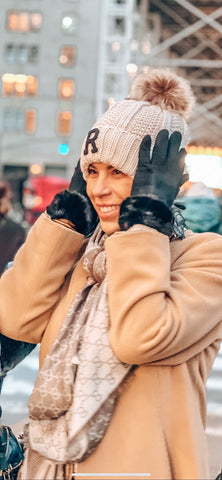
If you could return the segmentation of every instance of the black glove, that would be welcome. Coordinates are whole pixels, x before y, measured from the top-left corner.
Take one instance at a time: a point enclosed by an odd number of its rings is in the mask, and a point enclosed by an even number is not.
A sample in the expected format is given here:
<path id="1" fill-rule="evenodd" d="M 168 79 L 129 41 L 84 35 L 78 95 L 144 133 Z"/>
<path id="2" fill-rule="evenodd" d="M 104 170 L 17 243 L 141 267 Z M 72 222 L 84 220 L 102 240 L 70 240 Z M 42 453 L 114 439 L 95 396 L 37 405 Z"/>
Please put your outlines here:
<path id="1" fill-rule="evenodd" d="M 166 130 L 161 130 L 158 134 L 154 146 L 152 156 L 150 152 L 151 148 L 151 137 L 147 134 L 142 141 L 139 152 L 139 161 L 132 188 L 131 195 L 122 204 L 120 209 L 119 224 L 121 230 L 125 230 L 137 223 L 146 225 L 156 229 L 162 233 L 171 236 L 174 231 L 174 216 L 171 207 L 178 193 L 180 187 L 187 179 L 187 175 L 183 175 L 186 153 L 185 149 L 180 149 L 181 137 L 180 132 L 174 132 L 169 138 L 169 132 Z"/>
<path id="2" fill-rule="evenodd" d="M 76 231 L 88 237 L 93 233 L 98 222 L 98 217 L 86 192 L 86 183 L 83 178 L 80 166 L 80 160 L 79 160 L 71 180 L 68 191 L 67 189 L 57 194 L 51 204 L 47 208 L 46 210 L 49 216 L 53 219 L 66 219 L 72 222 Z"/>
<path id="3" fill-rule="evenodd" d="M 139 161 L 132 188 L 131 196 L 138 195 L 143 195 L 150 196 L 154 199 L 161 201 L 169 207 L 172 205 L 178 193 L 180 187 L 184 182 L 185 179 L 183 174 L 185 162 L 186 149 L 180 149 L 180 146 L 182 137 L 180 132 L 176 131 L 169 137 L 169 132 L 166 130 L 161 130 L 158 134 L 154 145 L 152 157 L 150 153 L 151 147 L 151 137 L 147 134 L 141 143 L 139 154 Z"/>

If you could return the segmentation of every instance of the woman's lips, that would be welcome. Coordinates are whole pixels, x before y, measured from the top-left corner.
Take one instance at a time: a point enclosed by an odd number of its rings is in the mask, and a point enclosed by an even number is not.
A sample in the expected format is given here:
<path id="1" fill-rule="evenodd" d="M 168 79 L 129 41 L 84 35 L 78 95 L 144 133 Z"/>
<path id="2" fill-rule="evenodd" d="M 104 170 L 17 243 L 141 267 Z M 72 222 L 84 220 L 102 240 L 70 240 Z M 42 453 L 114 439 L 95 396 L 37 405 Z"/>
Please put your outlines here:
<path id="1" fill-rule="evenodd" d="M 116 216 L 119 211 L 120 206 L 118 205 L 103 205 L 101 206 L 97 206 L 97 212 L 99 216 L 101 219 L 105 219 L 114 216 Z"/>

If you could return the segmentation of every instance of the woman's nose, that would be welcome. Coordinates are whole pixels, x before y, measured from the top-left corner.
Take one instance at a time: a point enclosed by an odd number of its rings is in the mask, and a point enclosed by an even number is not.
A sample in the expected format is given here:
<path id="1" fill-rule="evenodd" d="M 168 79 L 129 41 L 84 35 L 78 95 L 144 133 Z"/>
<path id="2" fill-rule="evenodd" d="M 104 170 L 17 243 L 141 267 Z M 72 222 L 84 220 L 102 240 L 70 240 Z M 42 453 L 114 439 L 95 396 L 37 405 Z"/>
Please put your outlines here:
<path id="1" fill-rule="evenodd" d="M 97 196 L 101 196 L 110 194 L 111 191 L 109 179 L 104 175 L 98 175 L 98 176 L 94 184 L 94 192 L 93 192 L 95 197 Z"/>

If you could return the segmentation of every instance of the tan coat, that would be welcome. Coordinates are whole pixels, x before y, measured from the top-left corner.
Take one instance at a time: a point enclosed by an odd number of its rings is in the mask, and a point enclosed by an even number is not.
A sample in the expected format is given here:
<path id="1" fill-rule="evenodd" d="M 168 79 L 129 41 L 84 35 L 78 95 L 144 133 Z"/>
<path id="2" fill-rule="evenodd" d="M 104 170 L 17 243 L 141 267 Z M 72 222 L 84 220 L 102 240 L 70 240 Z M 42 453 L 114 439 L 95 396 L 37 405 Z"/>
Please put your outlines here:
<path id="1" fill-rule="evenodd" d="M 85 461 L 78 465 L 78 473 L 144 473 L 144 477 L 130 476 L 124 478 L 179 479 L 209 479 L 207 451 L 204 431 L 206 415 L 205 384 L 220 345 L 222 334 L 222 312 L 221 303 L 222 281 L 222 237 L 213 233 L 189 234 L 186 239 L 169 242 L 167 237 L 148 227 L 143 227 L 141 231 L 118 232 L 107 239 L 105 245 L 107 257 L 108 283 L 108 299 L 110 311 L 110 326 L 109 337 L 113 349 L 120 360 L 137 366 L 123 392 L 105 436 L 95 452 Z M 13 268 L 5 273 L 0 281 L 0 332 L 15 339 L 36 343 L 41 342 L 40 362 L 41 364 L 55 337 L 75 295 L 85 283 L 86 278 L 81 261 L 73 271 L 73 266 L 79 256 L 84 243 L 83 236 L 51 221 L 44 213 L 35 224 L 16 257 Z"/>

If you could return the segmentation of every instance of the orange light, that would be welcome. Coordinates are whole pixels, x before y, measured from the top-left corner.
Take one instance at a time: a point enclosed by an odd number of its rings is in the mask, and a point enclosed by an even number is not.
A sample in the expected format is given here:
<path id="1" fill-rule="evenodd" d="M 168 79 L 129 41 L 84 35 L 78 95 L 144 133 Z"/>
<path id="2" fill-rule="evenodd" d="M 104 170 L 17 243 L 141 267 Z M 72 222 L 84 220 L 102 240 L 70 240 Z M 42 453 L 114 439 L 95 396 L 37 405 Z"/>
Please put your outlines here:
<path id="1" fill-rule="evenodd" d="M 25 12 L 19 12 L 18 14 L 17 12 L 18 18 L 19 28 L 19 32 L 27 32 L 29 29 L 29 14 Z"/>
<path id="2" fill-rule="evenodd" d="M 209 155 L 222 156 L 222 148 L 218 147 L 209 147 L 199 146 L 189 145 L 186 149 L 188 154 L 205 155 Z"/>
<path id="3" fill-rule="evenodd" d="M 63 98 L 70 98 L 73 96 L 74 92 L 74 81 L 72 80 L 61 80 L 59 84 L 59 89 L 60 97 Z"/>
<path id="4" fill-rule="evenodd" d="M 3 74 L 2 78 L 3 82 L 7 82 L 7 83 L 11 82 L 11 83 L 15 81 L 15 76 L 14 74 L 6 73 L 7 74 Z"/>
<path id="5" fill-rule="evenodd" d="M 63 96 L 68 97 L 70 97 L 72 94 L 72 90 L 69 86 L 65 86 L 62 91 Z"/>
<path id="6" fill-rule="evenodd" d="M 110 108 L 115 102 L 115 99 L 113 97 L 109 97 L 108 100 L 108 104 Z"/>
<path id="7" fill-rule="evenodd" d="M 26 89 L 24 84 L 16 84 L 15 89 L 17 93 L 23 95 L 25 93 L 25 89 Z"/>
<path id="8" fill-rule="evenodd" d="M 43 202 L 43 198 L 40 196 L 35 196 L 34 201 L 34 207 L 36 207 L 42 204 Z"/>
<path id="9" fill-rule="evenodd" d="M 8 29 L 11 31 L 16 31 L 18 28 L 18 16 L 16 12 L 9 12 L 8 19 Z"/>
<path id="10" fill-rule="evenodd" d="M 60 58 L 60 63 L 64 64 L 67 63 L 68 59 L 66 55 L 61 55 Z"/>
<path id="11" fill-rule="evenodd" d="M 42 173 L 42 166 L 38 164 L 32 164 L 30 167 L 30 173 L 34 175 L 38 175 Z"/>
<path id="12" fill-rule="evenodd" d="M 61 111 L 63 112 L 59 112 L 57 118 L 57 130 L 58 134 L 60 134 L 69 135 L 71 131 L 71 126 L 72 116 L 71 112 L 67 111 Z"/>
<path id="13" fill-rule="evenodd" d="M 32 133 L 35 131 L 36 125 L 36 111 L 34 110 L 26 110 L 25 115 L 25 131 L 28 133 Z"/>
<path id="14" fill-rule="evenodd" d="M 27 91 L 29 95 L 36 95 L 37 91 L 37 89 L 38 83 L 37 85 L 37 80 L 34 76 L 30 75 L 28 75 L 27 78 Z"/>
<path id="15" fill-rule="evenodd" d="M 128 63 L 126 69 L 129 75 L 134 74 L 132 75 L 136 74 L 136 73 L 138 69 L 137 65 L 133 63 L 129 63 L 129 65 Z"/>
<path id="16" fill-rule="evenodd" d="M 71 116 L 71 112 L 63 112 L 62 114 L 62 118 L 65 120 L 70 120 Z"/>
<path id="17" fill-rule="evenodd" d="M 39 13 L 32 13 L 31 16 L 31 21 L 32 27 L 35 31 L 36 30 L 40 29 L 42 21 L 42 15 Z"/>

